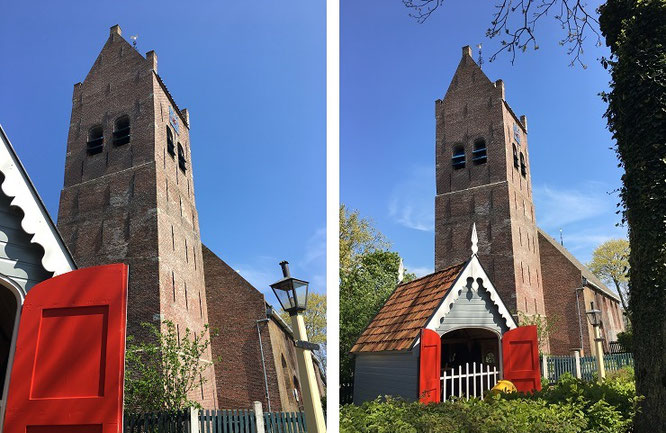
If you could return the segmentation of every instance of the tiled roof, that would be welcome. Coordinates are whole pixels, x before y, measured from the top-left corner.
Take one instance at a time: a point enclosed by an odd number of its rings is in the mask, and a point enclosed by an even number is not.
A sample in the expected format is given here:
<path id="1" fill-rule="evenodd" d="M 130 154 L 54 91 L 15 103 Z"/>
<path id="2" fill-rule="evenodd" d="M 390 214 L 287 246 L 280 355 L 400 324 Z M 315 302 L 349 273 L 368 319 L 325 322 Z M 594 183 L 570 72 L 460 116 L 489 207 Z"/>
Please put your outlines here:
<path id="1" fill-rule="evenodd" d="M 539 234 L 546 240 L 564 256 L 577 268 L 581 271 L 581 275 L 587 279 L 591 283 L 607 295 L 616 300 L 619 301 L 618 295 L 610 289 L 593 273 L 584 265 L 573 256 L 567 249 L 554 239 L 550 235 L 540 228 L 537 228 Z"/>
<path id="2" fill-rule="evenodd" d="M 378 313 L 361 335 L 351 350 L 351 353 L 389 351 L 398 351 L 410 349 L 420 331 L 435 312 L 444 297 L 459 275 L 466 263 L 462 263 L 398 286 Z"/>

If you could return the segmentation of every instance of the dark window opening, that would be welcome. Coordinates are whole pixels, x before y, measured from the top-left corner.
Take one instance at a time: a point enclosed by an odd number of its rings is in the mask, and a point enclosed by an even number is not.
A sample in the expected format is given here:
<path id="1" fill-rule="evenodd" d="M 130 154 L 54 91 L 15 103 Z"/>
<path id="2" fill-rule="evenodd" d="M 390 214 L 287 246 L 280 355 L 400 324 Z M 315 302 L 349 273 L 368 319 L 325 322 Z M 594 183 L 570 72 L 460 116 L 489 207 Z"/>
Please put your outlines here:
<path id="1" fill-rule="evenodd" d="M 182 145 L 178 142 L 178 161 L 179 167 L 184 173 L 187 169 L 187 165 Z"/>
<path id="2" fill-rule="evenodd" d="M 113 144 L 117 146 L 128 144 L 130 140 L 130 121 L 128 116 L 124 115 L 119 118 L 115 121 L 113 136 Z"/>
<path id="3" fill-rule="evenodd" d="M 90 129 L 88 134 L 87 149 L 88 154 L 91 155 L 100 153 L 103 149 L 103 140 L 104 142 L 103 133 L 103 129 L 101 125 L 96 125 Z"/>
<path id="4" fill-rule="evenodd" d="M 175 148 L 173 138 L 173 134 L 168 126 L 166 127 L 167 135 L 167 150 L 169 154 L 173 157 L 175 156 Z"/>
<path id="5" fill-rule="evenodd" d="M 465 151 L 463 145 L 459 145 L 454 147 L 453 151 L 452 162 L 452 167 L 455 169 L 460 169 L 465 168 Z"/>
<path id="6" fill-rule="evenodd" d="M 516 146 L 517 145 L 513 144 L 513 158 L 514 166 L 516 169 L 519 168 L 519 160 Z"/>
<path id="7" fill-rule="evenodd" d="M 472 160 L 475 165 L 485 164 L 487 161 L 487 148 L 486 143 L 484 139 L 480 139 L 475 141 L 472 156 Z"/>
<path id="8" fill-rule="evenodd" d="M 527 172 L 525 160 L 523 153 L 521 151 L 520 156 L 520 168 L 522 176 L 525 177 Z"/>

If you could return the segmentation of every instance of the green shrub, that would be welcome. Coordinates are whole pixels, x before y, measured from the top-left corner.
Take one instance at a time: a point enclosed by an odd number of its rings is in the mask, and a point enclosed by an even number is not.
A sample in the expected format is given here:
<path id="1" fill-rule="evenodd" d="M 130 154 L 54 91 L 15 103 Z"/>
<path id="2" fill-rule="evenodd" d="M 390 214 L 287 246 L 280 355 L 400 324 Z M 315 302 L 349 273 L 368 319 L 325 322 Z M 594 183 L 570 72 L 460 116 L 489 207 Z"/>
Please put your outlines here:
<path id="1" fill-rule="evenodd" d="M 603 384 L 584 382 L 566 374 L 561 377 L 557 384 L 545 387 L 542 391 L 529 394 L 501 394 L 485 400 L 454 400 L 443 403 L 426 405 L 416 402 L 407 402 L 389 397 L 381 398 L 358 406 L 350 405 L 340 406 L 340 428 L 343 433 L 359 432 L 368 433 L 515 433 L 618 433 L 631 431 L 633 418 L 639 400 L 636 396 L 632 369 L 624 369 L 609 376 Z"/>

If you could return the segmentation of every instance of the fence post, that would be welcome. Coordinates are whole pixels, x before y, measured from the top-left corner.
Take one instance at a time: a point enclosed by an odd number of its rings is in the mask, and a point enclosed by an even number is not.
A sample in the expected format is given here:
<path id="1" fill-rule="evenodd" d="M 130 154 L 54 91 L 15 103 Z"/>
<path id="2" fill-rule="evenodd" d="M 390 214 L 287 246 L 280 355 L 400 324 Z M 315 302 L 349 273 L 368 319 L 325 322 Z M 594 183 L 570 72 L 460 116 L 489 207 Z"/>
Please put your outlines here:
<path id="1" fill-rule="evenodd" d="M 259 401 L 254 401 L 253 403 L 256 421 L 256 433 L 265 433 L 264 420 L 262 403 Z"/>
<path id="2" fill-rule="evenodd" d="M 581 365 L 580 354 L 580 349 L 574 349 L 573 352 L 574 352 L 575 370 L 575 375 L 577 379 L 581 379 L 582 377 Z"/>
<path id="3" fill-rule="evenodd" d="M 548 355 L 544 354 L 542 356 L 542 363 L 543 361 L 542 368 L 542 376 L 548 380 L 549 380 L 548 373 Z"/>
<path id="4" fill-rule="evenodd" d="M 190 415 L 190 433 L 199 433 L 200 429 L 199 424 L 199 411 L 198 409 L 194 407 L 190 407 L 189 413 Z"/>

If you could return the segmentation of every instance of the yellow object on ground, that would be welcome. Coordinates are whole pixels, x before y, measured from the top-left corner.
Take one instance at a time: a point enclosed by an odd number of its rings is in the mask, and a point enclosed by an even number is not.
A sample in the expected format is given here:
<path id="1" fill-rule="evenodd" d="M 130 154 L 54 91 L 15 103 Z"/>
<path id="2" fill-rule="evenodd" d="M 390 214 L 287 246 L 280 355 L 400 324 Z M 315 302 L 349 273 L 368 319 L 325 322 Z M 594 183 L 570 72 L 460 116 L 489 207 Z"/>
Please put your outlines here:
<path id="1" fill-rule="evenodd" d="M 517 392 L 515 385 L 511 381 L 505 380 L 500 380 L 490 391 L 487 396 L 492 396 L 501 393 L 508 393 Z"/>

